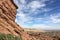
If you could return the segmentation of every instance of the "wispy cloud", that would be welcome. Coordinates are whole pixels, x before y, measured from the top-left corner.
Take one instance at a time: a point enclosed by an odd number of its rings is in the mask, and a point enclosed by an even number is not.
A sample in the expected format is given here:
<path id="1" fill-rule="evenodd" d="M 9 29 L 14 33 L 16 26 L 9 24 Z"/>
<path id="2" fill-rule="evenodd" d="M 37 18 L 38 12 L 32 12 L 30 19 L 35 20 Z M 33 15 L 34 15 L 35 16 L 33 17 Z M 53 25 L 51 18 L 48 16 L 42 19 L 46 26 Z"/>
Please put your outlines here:
<path id="1" fill-rule="evenodd" d="M 52 27 L 52 29 L 54 28 L 55 30 L 56 28 L 57 27 L 53 28 L 55 27 L 49 26 L 50 25 L 41 24 L 44 23 L 48 24 L 49 22 L 49 24 L 52 23 L 60 23 L 60 13 L 52 14 L 53 15 L 50 14 L 51 12 L 49 12 L 53 10 L 56 9 L 49 6 L 48 7 L 46 6 L 52 4 L 50 3 L 46 4 L 47 1 L 49 2 L 50 0 L 30 0 L 32 1 L 28 0 L 31 2 L 27 3 L 27 0 L 14 0 L 15 4 L 16 3 L 18 7 L 17 11 L 16 20 L 15 20 L 19 25 L 23 25 L 23 27 L 31 28 L 36 28 L 45 29 L 49 28 L 47 29 L 51 29 L 51 28 Z M 52 1 L 51 1 L 52 3 L 54 2 Z M 53 13 L 54 12 L 52 12 L 52 13 Z M 37 25 L 37 23 L 38 23 L 38 24 Z M 28 27 L 28 26 L 29 26 L 30 27 Z M 57 28 L 57 29 L 58 29 L 59 28 Z"/>
<path id="2" fill-rule="evenodd" d="M 51 14 L 50 18 L 53 23 L 60 23 L 60 13 L 56 13 L 58 14 L 52 15 Z"/>
<path id="3" fill-rule="evenodd" d="M 41 8 L 47 5 L 39 1 L 33 1 L 27 4 L 25 4 L 26 2 L 26 0 L 20 0 L 20 1 L 16 1 L 17 6 L 18 4 L 19 9 L 17 11 L 17 17 L 20 17 L 20 21 L 21 19 L 24 23 L 25 22 L 35 19 L 33 17 L 29 16 L 30 14 L 35 13 L 37 13 L 36 9 L 37 10 L 39 8 Z M 28 12 L 26 15 L 25 12 Z M 20 4 L 18 3 L 20 2 Z M 22 3 L 22 4 L 21 5 L 21 3 Z M 33 15 L 34 15 L 35 14 L 33 14 Z"/>
<path id="4" fill-rule="evenodd" d="M 35 9 L 40 8 L 46 6 L 45 4 L 40 2 L 41 1 L 32 1 L 32 2 L 28 4 L 32 9 Z"/>
<path id="5" fill-rule="evenodd" d="M 21 3 L 24 4 L 27 2 L 24 0 L 20 0 Z"/>

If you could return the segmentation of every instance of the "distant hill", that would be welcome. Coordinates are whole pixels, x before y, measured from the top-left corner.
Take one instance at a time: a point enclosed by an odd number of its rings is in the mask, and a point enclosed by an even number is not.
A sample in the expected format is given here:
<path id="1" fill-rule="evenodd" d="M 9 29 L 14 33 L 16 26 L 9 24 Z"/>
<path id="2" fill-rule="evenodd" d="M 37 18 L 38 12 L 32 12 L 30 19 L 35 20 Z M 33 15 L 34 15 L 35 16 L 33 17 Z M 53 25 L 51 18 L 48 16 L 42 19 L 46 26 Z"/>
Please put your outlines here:
<path id="1" fill-rule="evenodd" d="M 28 31 L 37 32 L 46 32 L 46 31 L 33 28 L 24 28 L 24 31 Z"/>
<path id="2" fill-rule="evenodd" d="M 24 31 L 28 31 L 37 32 L 59 32 L 60 30 L 42 30 L 34 28 L 24 28 Z"/>

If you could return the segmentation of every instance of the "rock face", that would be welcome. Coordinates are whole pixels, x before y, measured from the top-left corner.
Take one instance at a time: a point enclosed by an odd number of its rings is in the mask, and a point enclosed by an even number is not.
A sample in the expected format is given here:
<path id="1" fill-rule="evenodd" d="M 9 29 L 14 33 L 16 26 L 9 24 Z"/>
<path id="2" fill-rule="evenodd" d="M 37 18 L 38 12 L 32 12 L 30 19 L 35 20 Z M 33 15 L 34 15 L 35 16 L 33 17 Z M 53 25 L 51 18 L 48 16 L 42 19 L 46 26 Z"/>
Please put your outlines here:
<path id="1" fill-rule="evenodd" d="M 16 10 L 18 7 L 14 4 L 13 0 L 0 0 L 0 33 L 11 34 L 15 35 L 13 36 L 17 36 L 21 35 L 22 39 L 25 40 L 31 40 L 31 37 L 25 32 L 24 31 L 20 26 L 15 23 L 16 11 Z"/>

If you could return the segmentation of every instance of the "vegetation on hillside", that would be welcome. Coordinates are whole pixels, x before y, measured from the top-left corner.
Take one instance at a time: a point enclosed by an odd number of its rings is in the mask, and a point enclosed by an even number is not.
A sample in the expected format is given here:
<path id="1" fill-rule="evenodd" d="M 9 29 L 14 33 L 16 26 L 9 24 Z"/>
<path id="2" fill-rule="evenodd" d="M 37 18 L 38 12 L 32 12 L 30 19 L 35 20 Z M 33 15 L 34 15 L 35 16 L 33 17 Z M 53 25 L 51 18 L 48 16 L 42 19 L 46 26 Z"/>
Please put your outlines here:
<path id="1" fill-rule="evenodd" d="M 22 40 L 21 36 L 17 37 L 16 35 L 16 37 L 11 34 L 4 34 L 0 33 L 0 40 Z"/>

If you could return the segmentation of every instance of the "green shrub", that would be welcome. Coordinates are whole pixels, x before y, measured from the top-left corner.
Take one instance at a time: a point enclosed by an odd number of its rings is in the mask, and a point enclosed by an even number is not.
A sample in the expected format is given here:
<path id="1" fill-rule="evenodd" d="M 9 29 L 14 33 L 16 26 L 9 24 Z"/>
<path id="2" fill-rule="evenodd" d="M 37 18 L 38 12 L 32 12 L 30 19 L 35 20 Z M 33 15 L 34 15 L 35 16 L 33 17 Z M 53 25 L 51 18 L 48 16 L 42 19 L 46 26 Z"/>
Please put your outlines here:
<path id="1" fill-rule="evenodd" d="M 8 40 L 15 40 L 13 35 L 12 34 L 8 34 L 7 37 Z"/>
<path id="2" fill-rule="evenodd" d="M 1 34 L 0 32 L 0 40 L 22 40 L 21 36 L 17 37 L 19 36 L 14 37 L 12 34 Z"/>
<path id="3" fill-rule="evenodd" d="M 0 34 L 0 40 L 6 40 L 7 38 L 5 34 Z"/>

